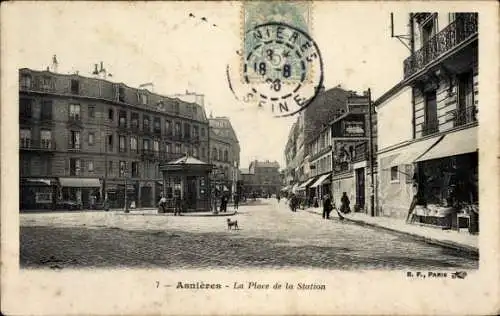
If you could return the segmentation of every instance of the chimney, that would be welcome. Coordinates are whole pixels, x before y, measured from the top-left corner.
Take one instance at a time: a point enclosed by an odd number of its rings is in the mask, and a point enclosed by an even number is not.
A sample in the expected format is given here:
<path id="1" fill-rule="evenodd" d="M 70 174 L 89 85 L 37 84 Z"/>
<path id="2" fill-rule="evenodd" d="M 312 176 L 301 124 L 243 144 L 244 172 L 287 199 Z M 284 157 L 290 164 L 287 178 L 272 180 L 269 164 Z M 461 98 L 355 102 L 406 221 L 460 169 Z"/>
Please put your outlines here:
<path id="1" fill-rule="evenodd" d="M 52 72 L 57 73 L 58 69 L 58 63 L 56 55 L 53 55 L 52 62 Z"/>
<path id="2" fill-rule="evenodd" d="M 99 73 L 98 68 L 98 64 L 94 64 L 95 68 L 93 72 L 91 73 L 94 75 L 98 75 Z"/>
<path id="3" fill-rule="evenodd" d="M 105 71 L 103 67 L 103 63 L 101 60 L 100 65 L 100 72 L 101 72 Z"/>

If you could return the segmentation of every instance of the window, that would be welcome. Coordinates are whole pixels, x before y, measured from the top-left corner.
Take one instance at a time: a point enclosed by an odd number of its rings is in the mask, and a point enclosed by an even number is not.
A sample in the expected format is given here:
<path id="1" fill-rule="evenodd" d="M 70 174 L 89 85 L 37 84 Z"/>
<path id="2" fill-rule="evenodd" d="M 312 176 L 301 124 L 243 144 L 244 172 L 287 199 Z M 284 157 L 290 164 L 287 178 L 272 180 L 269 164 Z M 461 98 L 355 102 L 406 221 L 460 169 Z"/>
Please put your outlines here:
<path id="1" fill-rule="evenodd" d="M 174 135 L 181 136 L 181 123 L 177 122 L 176 124 L 175 122 L 175 131 Z"/>
<path id="2" fill-rule="evenodd" d="M 119 138 L 119 152 L 126 152 L 126 136 L 120 135 Z"/>
<path id="3" fill-rule="evenodd" d="M 25 176 L 30 175 L 30 169 L 31 161 L 29 156 L 23 156 L 25 155 L 21 156 L 20 157 L 20 173 Z"/>
<path id="4" fill-rule="evenodd" d="M 31 130 L 27 129 L 21 129 L 20 132 L 20 146 L 23 148 L 30 148 L 31 146 Z"/>
<path id="5" fill-rule="evenodd" d="M 50 100 L 43 100 L 41 103 L 41 120 L 45 121 L 49 121 L 52 120 L 52 105 L 54 103 Z"/>
<path id="6" fill-rule="evenodd" d="M 149 116 L 145 116 L 144 114 L 143 119 L 143 130 L 146 131 L 150 131 L 150 121 Z"/>
<path id="7" fill-rule="evenodd" d="M 95 107 L 96 109 L 95 105 L 89 105 L 88 108 L 88 112 L 89 118 L 95 118 Z"/>
<path id="8" fill-rule="evenodd" d="M 151 149 L 150 146 L 150 140 L 148 139 L 144 139 L 143 142 L 143 150 L 145 151 L 149 151 Z"/>
<path id="9" fill-rule="evenodd" d="M 191 129 L 190 124 L 186 123 L 184 123 L 184 134 L 185 138 L 190 138 L 191 134 Z"/>
<path id="10" fill-rule="evenodd" d="M 224 152 L 224 161 L 228 162 L 229 160 L 228 152 L 227 148 Z"/>
<path id="11" fill-rule="evenodd" d="M 137 129 L 139 128 L 139 114 L 137 113 L 132 113 L 131 116 L 131 127 Z"/>
<path id="12" fill-rule="evenodd" d="M 218 156 L 217 158 L 217 150 L 218 149 L 214 148 L 212 150 L 212 158 L 213 160 L 217 160 Z"/>
<path id="13" fill-rule="evenodd" d="M 78 150 L 81 148 L 80 143 L 80 132 L 78 131 L 70 131 L 70 135 L 69 144 L 70 149 L 73 149 Z"/>
<path id="14" fill-rule="evenodd" d="M 118 92 L 119 92 L 118 94 L 118 98 L 119 102 L 125 102 L 125 89 L 123 87 L 119 87 Z"/>
<path id="15" fill-rule="evenodd" d="M 95 134 L 92 132 L 88 134 L 88 145 L 94 145 Z"/>
<path id="16" fill-rule="evenodd" d="M 201 137 L 205 137 L 205 128 L 201 128 Z"/>
<path id="17" fill-rule="evenodd" d="M 73 176 L 79 176 L 81 173 L 81 160 L 76 158 L 70 158 L 70 175 Z"/>
<path id="18" fill-rule="evenodd" d="M 219 161 L 223 161 L 223 154 L 222 150 L 219 150 L 218 153 L 218 159 Z"/>
<path id="19" fill-rule="evenodd" d="M 154 120 L 154 126 L 153 126 L 155 134 L 156 133 L 161 133 L 161 119 L 157 117 L 155 117 Z"/>
<path id="20" fill-rule="evenodd" d="M 199 127 L 197 126 L 193 126 L 193 135 L 195 138 L 199 136 Z"/>
<path id="21" fill-rule="evenodd" d="M 138 177 L 139 175 L 139 173 L 138 162 L 132 162 L 131 165 L 131 176 L 134 177 Z"/>
<path id="22" fill-rule="evenodd" d="M 201 158 L 205 158 L 206 156 L 206 151 L 204 147 L 202 147 L 201 150 Z"/>
<path id="23" fill-rule="evenodd" d="M 109 108 L 108 111 L 108 120 L 109 120 L 113 121 L 114 119 L 114 110 L 111 108 Z"/>
<path id="24" fill-rule="evenodd" d="M 49 76 L 42 76 L 44 77 L 40 78 L 40 89 L 43 90 L 52 90 L 53 82 L 51 77 Z"/>
<path id="25" fill-rule="evenodd" d="M 422 25 L 422 31 L 421 29 L 422 39 L 422 45 L 424 45 L 431 39 L 434 34 L 435 28 L 434 18 L 432 17 Z"/>
<path id="26" fill-rule="evenodd" d="M 153 149 L 155 152 L 159 152 L 160 148 L 159 150 L 160 144 L 158 140 L 154 140 L 153 143 Z"/>
<path id="27" fill-rule="evenodd" d="M 21 77 L 21 81 L 20 85 L 22 89 L 31 89 L 32 87 L 32 79 L 31 75 L 27 74 L 23 74 Z"/>
<path id="28" fill-rule="evenodd" d="M 131 136 L 130 139 L 130 150 L 133 151 L 137 151 L 137 138 L 135 136 Z"/>
<path id="29" fill-rule="evenodd" d="M 21 98 L 20 101 L 20 117 L 25 118 L 31 118 L 32 116 L 32 100 L 30 99 Z"/>
<path id="30" fill-rule="evenodd" d="M 79 92 L 79 81 L 74 79 L 72 79 L 71 82 L 71 93 L 73 94 L 77 94 L 78 96 Z"/>
<path id="31" fill-rule="evenodd" d="M 173 105 L 173 110 L 177 115 L 180 111 L 180 109 L 179 102 L 175 102 Z"/>
<path id="32" fill-rule="evenodd" d="M 425 107 L 423 132 L 423 136 L 427 135 L 432 134 L 438 131 L 438 118 L 436 96 L 436 91 L 434 90 L 426 93 L 425 96 Z"/>
<path id="33" fill-rule="evenodd" d="M 119 161 L 119 169 L 120 177 L 125 177 L 126 175 L 127 170 L 126 169 L 126 162 L 124 161 Z"/>
<path id="34" fill-rule="evenodd" d="M 180 154 L 181 152 L 181 146 L 180 144 L 176 144 L 175 147 L 175 152 L 176 154 Z"/>
<path id="35" fill-rule="evenodd" d="M 108 135 L 107 137 L 107 141 L 108 151 L 113 151 L 113 135 Z"/>
<path id="36" fill-rule="evenodd" d="M 391 183 L 394 182 L 399 182 L 399 177 L 398 166 L 392 166 L 390 170 Z"/>
<path id="37" fill-rule="evenodd" d="M 166 120 L 165 123 L 165 131 L 167 135 L 171 135 L 172 133 L 172 122 L 170 120 Z"/>
<path id="38" fill-rule="evenodd" d="M 88 170 L 89 172 L 93 172 L 94 170 L 94 165 L 93 161 L 88 161 Z"/>
<path id="39" fill-rule="evenodd" d="M 119 113 L 119 127 L 126 128 L 127 126 L 127 112 L 123 110 L 120 110 Z"/>
<path id="40" fill-rule="evenodd" d="M 113 173 L 113 161 L 108 161 L 108 173 L 111 174 Z"/>
<path id="41" fill-rule="evenodd" d="M 50 130 L 41 130 L 40 134 L 41 142 L 41 148 L 50 149 L 52 146 L 52 134 Z"/>
<path id="42" fill-rule="evenodd" d="M 146 105 L 148 104 L 148 96 L 145 94 L 141 94 L 141 104 Z"/>
<path id="43" fill-rule="evenodd" d="M 455 121 L 455 126 L 466 124 L 471 122 L 476 121 L 474 105 L 474 96 L 473 79 L 473 75 L 472 71 L 470 72 L 464 73 L 458 76 L 458 98 L 457 111 Z"/>
<path id="44" fill-rule="evenodd" d="M 81 115 L 80 112 L 80 105 L 78 104 L 70 104 L 69 107 L 69 118 L 72 120 L 80 120 Z"/>

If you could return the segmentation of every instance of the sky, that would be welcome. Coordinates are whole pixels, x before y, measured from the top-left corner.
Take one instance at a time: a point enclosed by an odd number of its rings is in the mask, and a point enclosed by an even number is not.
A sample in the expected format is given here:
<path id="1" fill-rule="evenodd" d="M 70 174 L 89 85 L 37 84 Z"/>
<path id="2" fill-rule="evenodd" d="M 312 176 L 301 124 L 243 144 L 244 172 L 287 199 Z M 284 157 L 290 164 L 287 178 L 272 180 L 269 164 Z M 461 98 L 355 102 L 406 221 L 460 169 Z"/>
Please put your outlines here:
<path id="1" fill-rule="evenodd" d="M 290 128 L 296 117 L 274 118 L 270 111 L 238 102 L 230 90 L 226 76 L 226 67 L 240 46 L 241 4 L 237 2 L 139 2 L 49 3 L 17 2 L 10 7 L 12 16 L 23 17 L 9 20 L 8 41 L 15 55 L 13 59 L 19 68 L 45 69 L 51 62 L 53 54 L 57 55 L 59 66 L 58 73 L 78 73 L 89 77 L 95 63 L 103 62 L 105 67 L 113 76 L 111 80 L 135 87 L 148 82 L 154 82 L 154 92 L 167 95 L 188 91 L 204 94 L 207 115 L 229 117 L 240 142 L 241 152 L 240 166 L 245 169 L 253 159 L 277 161 L 285 168 L 284 149 Z M 324 85 L 327 89 L 340 85 L 346 89 L 360 92 L 370 87 L 375 99 L 402 79 L 402 62 L 410 53 L 397 39 L 390 37 L 390 8 L 381 4 L 363 6 L 345 2 L 315 2 L 312 11 L 312 30 L 310 34 L 320 49 L 324 65 Z M 406 33 L 406 13 L 399 10 L 395 18 L 396 34 Z M 200 17 L 205 17 L 207 22 L 202 21 Z"/>

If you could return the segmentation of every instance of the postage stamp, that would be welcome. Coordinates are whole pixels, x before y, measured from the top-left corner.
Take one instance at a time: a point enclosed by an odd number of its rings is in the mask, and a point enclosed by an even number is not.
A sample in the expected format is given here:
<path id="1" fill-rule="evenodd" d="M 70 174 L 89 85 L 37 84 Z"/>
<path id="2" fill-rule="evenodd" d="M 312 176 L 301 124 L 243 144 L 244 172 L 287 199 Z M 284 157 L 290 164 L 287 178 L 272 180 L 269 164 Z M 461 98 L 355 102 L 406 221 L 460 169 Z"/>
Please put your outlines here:
<path id="1" fill-rule="evenodd" d="M 310 103 L 321 88 L 323 79 L 323 65 L 319 48 L 308 32 L 312 29 L 310 16 L 311 4 L 307 2 L 244 2 L 242 9 L 243 28 L 242 41 L 242 48 L 237 72 L 233 71 L 228 76 L 233 92 L 245 102 L 255 103 L 260 107 L 267 107 L 277 116 L 289 116 L 297 113 L 303 109 Z M 234 85 L 239 85 L 238 93 L 234 90 Z"/>

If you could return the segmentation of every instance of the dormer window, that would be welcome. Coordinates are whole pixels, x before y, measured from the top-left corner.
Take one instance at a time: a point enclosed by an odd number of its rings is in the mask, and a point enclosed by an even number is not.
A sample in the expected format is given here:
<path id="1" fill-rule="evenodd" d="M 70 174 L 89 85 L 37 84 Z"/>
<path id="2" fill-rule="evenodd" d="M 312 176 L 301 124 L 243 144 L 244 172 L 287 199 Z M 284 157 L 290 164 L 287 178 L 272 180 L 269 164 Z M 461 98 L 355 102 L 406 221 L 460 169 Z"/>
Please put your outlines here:
<path id="1" fill-rule="evenodd" d="M 75 79 L 72 79 L 71 82 L 71 93 L 73 94 L 77 94 L 75 95 L 79 94 L 79 81 Z"/>
<path id="2" fill-rule="evenodd" d="M 118 92 L 118 96 L 119 102 L 125 102 L 125 91 L 124 87 L 119 87 Z"/>
<path id="3" fill-rule="evenodd" d="M 141 104 L 146 105 L 148 104 L 148 97 L 147 95 L 143 93 L 143 94 L 140 95 L 141 103 Z"/>
<path id="4" fill-rule="evenodd" d="M 32 87 L 32 79 L 31 75 L 27 74 L 23 74 L 22 76 L 21 74 L 21 80 L 20 85 L 22 89 L 31 89 Z"/>
<path id="5" fill-rule="evenodd" d="M 52 78 L 49 76 L 44 76 L 40 78 L 40 88 L 43 90 L 51 90 L 52 88 Z"/>

